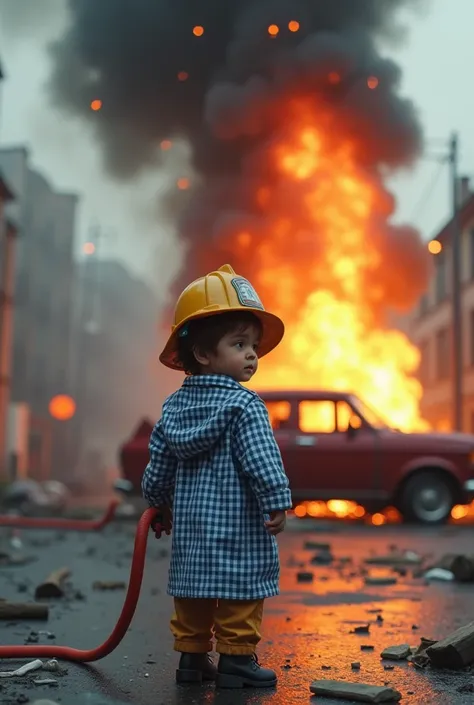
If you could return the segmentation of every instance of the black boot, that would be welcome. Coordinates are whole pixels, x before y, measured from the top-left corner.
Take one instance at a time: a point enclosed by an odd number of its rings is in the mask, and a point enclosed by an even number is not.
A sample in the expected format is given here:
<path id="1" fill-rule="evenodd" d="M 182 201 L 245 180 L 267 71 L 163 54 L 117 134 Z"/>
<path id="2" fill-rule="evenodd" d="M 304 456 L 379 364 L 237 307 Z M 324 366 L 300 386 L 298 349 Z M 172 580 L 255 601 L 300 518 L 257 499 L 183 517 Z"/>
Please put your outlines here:
<path id="1" fill-rule="evenodd" d="M 222 654 L 219 660 L 216 687 L 227 688 L 260 687 L 272 687 L 276 685 L 277 681 L 276 673 L 270 669 L 262 668 L 258 662 L 256 655 L 247 656 Z"/>
<path id="2" fill-rule="evenodd" d="M 211 657 L 208 653 L 182 653 L 176 673 L 176 683 L 200 683 L 203 681 L 213 681 L 216 679 L 217 669 Z"/>

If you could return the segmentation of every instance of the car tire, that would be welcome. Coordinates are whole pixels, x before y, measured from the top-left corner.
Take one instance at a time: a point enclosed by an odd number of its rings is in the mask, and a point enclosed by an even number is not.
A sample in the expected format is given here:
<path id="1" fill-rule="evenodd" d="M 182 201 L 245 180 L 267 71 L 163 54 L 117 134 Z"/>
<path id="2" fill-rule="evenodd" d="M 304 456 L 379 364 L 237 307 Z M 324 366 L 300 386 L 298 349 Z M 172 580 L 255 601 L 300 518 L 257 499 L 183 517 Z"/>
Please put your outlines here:
<path id="1" fill-rule="evenodd" d="M 400 505 L 401 511 L 405 520 L 428 525 L 434 525 L 444 523 L 449 518 L 452 508 L 455 503 L 455 486 L 444 473 L 435 470 L 419 472 L 410 477 L 403 488 Z"/>

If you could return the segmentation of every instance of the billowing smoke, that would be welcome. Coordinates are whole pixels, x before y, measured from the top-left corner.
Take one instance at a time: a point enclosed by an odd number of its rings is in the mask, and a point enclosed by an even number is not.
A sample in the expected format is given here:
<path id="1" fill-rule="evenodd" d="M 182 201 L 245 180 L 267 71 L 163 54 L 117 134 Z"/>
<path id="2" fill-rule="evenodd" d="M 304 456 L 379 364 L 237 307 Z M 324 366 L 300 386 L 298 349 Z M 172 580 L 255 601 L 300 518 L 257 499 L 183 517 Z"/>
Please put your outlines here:
<path id="1" fill-rule="evenodd" d="M 54 63 L 50 86 L 56 105 L 90 122 L 103 151 L 106 167 L 116 178 L 131 179 L 142 169 L 161 162 L 160 142 L 184 137 L 192 147 L 193 165 L 198 177 L 173 207 L 179 212 L 179 232 L 187 247 L 181 283 L 228 259 L 245 273 L 252 274 L 252 257 L 231 257 L 228 234 L 243 227 L 256 233 L 268 231 L 269 216 L 254 197 L 261 186 L 277 188 L 291 212 L 291 193 L 277 183 L 268 154 L 291 124 L 291 102 L 303 101 L 316 123 L 329 106 L 332 117 L 325 127 L 335 141 L 340 130 L 359 145 L 357 157 L 359 166 L 377 180 L 399 167 L 408 165 L 419 155 L 423 139 L 413 104 L 399 95 L 400 69 L 390 60 L 380 55 L 379 39 L 399 37 L 400 29 L 397 19 L 401 10 L 418 6 L 416 0 L 150 0 L 69 0 L 70 24 L 66 33 L 52 48 Z M 386 289 L 385 303 L 407 307 L 424 283 L 427 262 L 416 232 L 386 225 L 394 206 L 388 199 L 377 217 L 385 222 L 377 237 L 386 240 L 381 248 L 391 259 L 390 276 L 381 277 L 380 286 Z M 285 255 L 291 260 L 298 244 L 289 240 Z M 90 105 L 95 98 L 103 101 L 100 113 L 91 112 Z M 313 231 L 310 252 L 316 257 L 318 233 Z M 376 77 L 378 88 L 371 91 L 367 78 Z M 416 267 L 416 278 L 407 276 Z"/>

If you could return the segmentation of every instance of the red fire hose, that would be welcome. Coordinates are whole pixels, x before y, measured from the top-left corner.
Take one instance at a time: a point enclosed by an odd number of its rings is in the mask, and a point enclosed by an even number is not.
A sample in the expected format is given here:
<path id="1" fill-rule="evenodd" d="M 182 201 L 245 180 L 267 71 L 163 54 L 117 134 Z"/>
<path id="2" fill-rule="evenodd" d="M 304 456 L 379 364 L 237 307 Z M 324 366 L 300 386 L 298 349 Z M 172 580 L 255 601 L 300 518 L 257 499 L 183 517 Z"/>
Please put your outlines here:
<path id="1" fill-rule="evenodd" d="M 116 509 L 120 502 L 114 499 L 110 503 L 104 515 L 99 520 L 83 520 L 62 518 L 44 517 L 30 517 L 7 515 L 0 515 L 0 526 L 21 528 L 26 529 L 32 528 L 39 529 L 52 529 L 78 531 L 99 531 L 114 518 Z"/>
<path id="2" fill-rule="evenodd" d="M 116 625 L 109 637 L 104 643 L 94 649 L 82 650 L 69 647 L 53 645 L 38 645 L 0 646 L 0 658 L 8 659 L 39 658 L 56 658 L 70 661 L 83 662 L 90 662 L 99 660 L 107 656 L 119 645 L 126 633 L 133 617 L 138 602 L 143 576 L 149 528 L 159 511 L 154 508 L 149 508 L 142 515 L 137 525 L 128 589 L 121 613 Z M 160 526 L 154 526 L 157 538 L 161 535 Z"/>

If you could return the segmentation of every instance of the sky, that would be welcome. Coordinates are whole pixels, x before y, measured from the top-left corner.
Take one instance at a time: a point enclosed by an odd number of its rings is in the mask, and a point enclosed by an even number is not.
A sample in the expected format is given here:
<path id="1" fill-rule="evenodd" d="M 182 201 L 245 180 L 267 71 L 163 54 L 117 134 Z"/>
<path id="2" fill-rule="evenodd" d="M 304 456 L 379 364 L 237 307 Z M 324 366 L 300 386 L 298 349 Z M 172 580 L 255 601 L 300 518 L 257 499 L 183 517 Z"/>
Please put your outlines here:
<path id="1" fill-rule="evenodd" d="M 172 226 L 156 215 L 156 195 L 189 170 L 187 147 L 175 151 L 161 172 L 154 172 L 125 185 L 116 184 L 102 171 L 99 152 L 86 128 L 78 122 L 57 113 L 50 105 L 43 87 L 48 75 L 47 43 L 60 33 L 65 20 L 62 0 L 40 0 L 54 7 L 53 20 L 43 25 L 33 19 L 29 31 L 14 39 L 1 29 L 2 4 L 20 2 L 20 0 L 0 0 L 0 54 L 5 74 L 0 111 L 0 146 L 23 144 L 28 145 L 32 167 L 40 170 L 59 191 L 75 191 L 81 198 L 77 237 L 77 253 L 82 253 L 82 244 L 88 240 L 91 226 L 98 223 L 103 234 L 100 247 L 102 257 L 118 257 L 152 285 L 160 300 L 164 300 L 169 284 L 179 268 L 181 250 Z M 449 215 L 451 193 L 447 166 L 440 168 L 437 159 L 447 153 L 449 138 L 454 130 L 460 134 L 460 173 L 474 176 L 474 132 L 471 127 L 474 110 L 474 94 L 470 88 L 470 69 L 474 64 L 474 44 L 471 39 L 474 22 L 474 0 L 431 0 L 429 11 L 408 17 L 410 30 L 404 45 L 384 47 L 384 52 L 394 58 L 403 70 L 402 93 L 412 99 L 418 108 L 427 141 L 426 154 L 411 172 L 400 173 L 389 182 L 397 200 L 396 222 L 409 222 L 419 228 L 426 239 L 433 237 Z"/>

